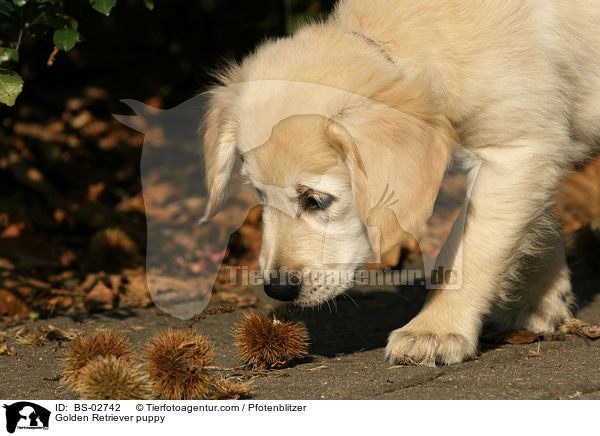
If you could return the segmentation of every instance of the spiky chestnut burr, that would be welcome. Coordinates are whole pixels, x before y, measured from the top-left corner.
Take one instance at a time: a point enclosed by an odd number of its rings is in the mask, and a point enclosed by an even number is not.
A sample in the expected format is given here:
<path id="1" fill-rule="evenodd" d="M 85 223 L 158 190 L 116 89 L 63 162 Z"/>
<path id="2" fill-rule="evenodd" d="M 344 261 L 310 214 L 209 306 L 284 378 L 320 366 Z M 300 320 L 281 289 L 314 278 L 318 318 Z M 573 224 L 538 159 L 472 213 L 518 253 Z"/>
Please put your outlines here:
<path id="1" fill-rule="evenodd" d="M 134 359 L 134 352 L 130 342 L 123 334 L 111 329 L 99 329 L 91 334 L 80 334 L 73 340 L 65 358 L 63 360 L 63 378 L 69 387 L 75 389 L 79 377 L 80 371 L 85 366 L 93 359 L 100 356 L 111 356 L 128 361 Z"/>
<path id="2" fill-rule="evenodd" d="M 155 390 L 155 394 L 159 399 L 181 400 L 201 399 L 206 398 L 211 389 L 209 376 L 205 369 L 212 362 L 214 345 L 203 336 L 190 330 L 175 330 L 170 328 L 157 334 L 147 345 L 144 360 L 144 364 L 151 378 Z"/>
<path id="3" fill-rule="evenodd" d="M 153 389 L 148 376 L 140 365 L 134 362 L 111 356 L 100 356 L 93 359 L 80 370 L 79 377 L 74 389 L 81 399 L 92 400 L 143 400 L 152 398 Z"/>
<path id="4" fill-rule="evenodd" d="M 273 369 L 285 367 L 295 359 L 299 359 L 307 355 L 309 335 L 305 327 L 291 320 L 282 320 L 259 314 L 254 311 L 244 315 L 242 321 L 238 324 L 234 334 L 235 338 L 234 342 L 238 349 L 238 354 L 243 361 L 251 365 L 256 369 Z"/>

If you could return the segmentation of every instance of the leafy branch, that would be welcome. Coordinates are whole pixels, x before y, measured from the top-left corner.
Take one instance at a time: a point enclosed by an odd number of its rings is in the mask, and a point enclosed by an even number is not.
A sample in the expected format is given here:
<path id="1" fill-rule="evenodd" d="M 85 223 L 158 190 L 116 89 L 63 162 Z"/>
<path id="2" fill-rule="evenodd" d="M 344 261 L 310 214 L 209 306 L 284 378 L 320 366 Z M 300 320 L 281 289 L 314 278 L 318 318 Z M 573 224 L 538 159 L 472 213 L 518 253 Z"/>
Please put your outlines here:
<path id="1" fill-rule="evenodd" d="M 65 0 L 0 0 L 0 103 L 10 106 L 14 105 L 17 97 L 23 89 L 23 79 L 16 70 L 19 62 L 19 53 L 24 41 L 34 41 L 48 37 L 51 33 L 54 50 L 49 54 L 48 65 L 52 65 L 59 51 L 68 52 L 84 39 L 78 28 L 79 24 L 77 20 L 65 12 L 64 7 Z M 108 17 L 116 4 L 117 0 L 88 0 L 91 8 Z M 142 0 L 147 9 L 153 9 L 153 0 Z"/>

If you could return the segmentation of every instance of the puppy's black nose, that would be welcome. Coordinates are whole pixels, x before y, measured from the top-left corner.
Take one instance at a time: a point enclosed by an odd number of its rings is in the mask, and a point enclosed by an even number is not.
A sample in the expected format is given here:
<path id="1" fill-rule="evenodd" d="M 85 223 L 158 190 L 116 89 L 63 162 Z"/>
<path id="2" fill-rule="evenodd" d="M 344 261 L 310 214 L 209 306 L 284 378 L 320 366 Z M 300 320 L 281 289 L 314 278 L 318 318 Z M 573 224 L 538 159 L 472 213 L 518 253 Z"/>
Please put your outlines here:
<path id="1" fill-rule="evenodd" d="M 286 274 L 282 274 L 277 271 L 269 273 L 269 277 L 265 279 L 264 288 L 266 294 L 272 298 L 282 301 L 291 301 L 298 297 L 300 292 L 302 283 L 298 276 L 289 276 Z"/>

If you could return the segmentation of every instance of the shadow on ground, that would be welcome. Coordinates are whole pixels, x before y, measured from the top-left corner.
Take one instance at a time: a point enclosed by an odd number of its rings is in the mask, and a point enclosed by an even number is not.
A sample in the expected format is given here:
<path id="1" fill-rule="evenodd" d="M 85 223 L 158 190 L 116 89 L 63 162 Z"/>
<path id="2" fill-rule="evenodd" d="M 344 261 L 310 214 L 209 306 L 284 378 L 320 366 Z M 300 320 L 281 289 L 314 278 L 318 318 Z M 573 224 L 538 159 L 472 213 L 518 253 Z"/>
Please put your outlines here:
<path id="1" fill-rule="evenodd" d="M 304 322 L 309 331 L 311 339 L 311 353 L 328 357 L 333 357 L 340 354 L 346 354 L 361 350 L 371 350 L 384 347 L 389 333 L 405 324 L 418 313 L 424 301 L 426 293 L 425 288 L 405 287 L 396 291 L 370 291 L 366 292 L 354 291 L 349 292 L 347 296 L 338 297 L 335 301 L 325 305 L 318 310 L 307 309 L 303 311 L 295 311 L 296 318 Z"/>

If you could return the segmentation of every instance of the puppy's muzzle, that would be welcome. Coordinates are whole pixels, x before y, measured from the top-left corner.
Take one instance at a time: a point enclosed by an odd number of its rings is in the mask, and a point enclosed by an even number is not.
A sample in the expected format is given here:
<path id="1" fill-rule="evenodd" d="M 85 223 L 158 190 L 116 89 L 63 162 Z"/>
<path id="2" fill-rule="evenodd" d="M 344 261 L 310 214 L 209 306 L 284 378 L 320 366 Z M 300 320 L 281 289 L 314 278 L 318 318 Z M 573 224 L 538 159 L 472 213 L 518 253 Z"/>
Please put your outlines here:
<path id="1" fill-rule="evenodd" d="M 300 293 L 302 285 L 301 278 L 296 274 L 289 274 L 289 273 L 276 270 L 277 271 L 272 271 L 267 275 L 265 275 L 264 289 L 266 294 L 270 297 L 282 301 L 292 301 L 297 298 Z"/>

